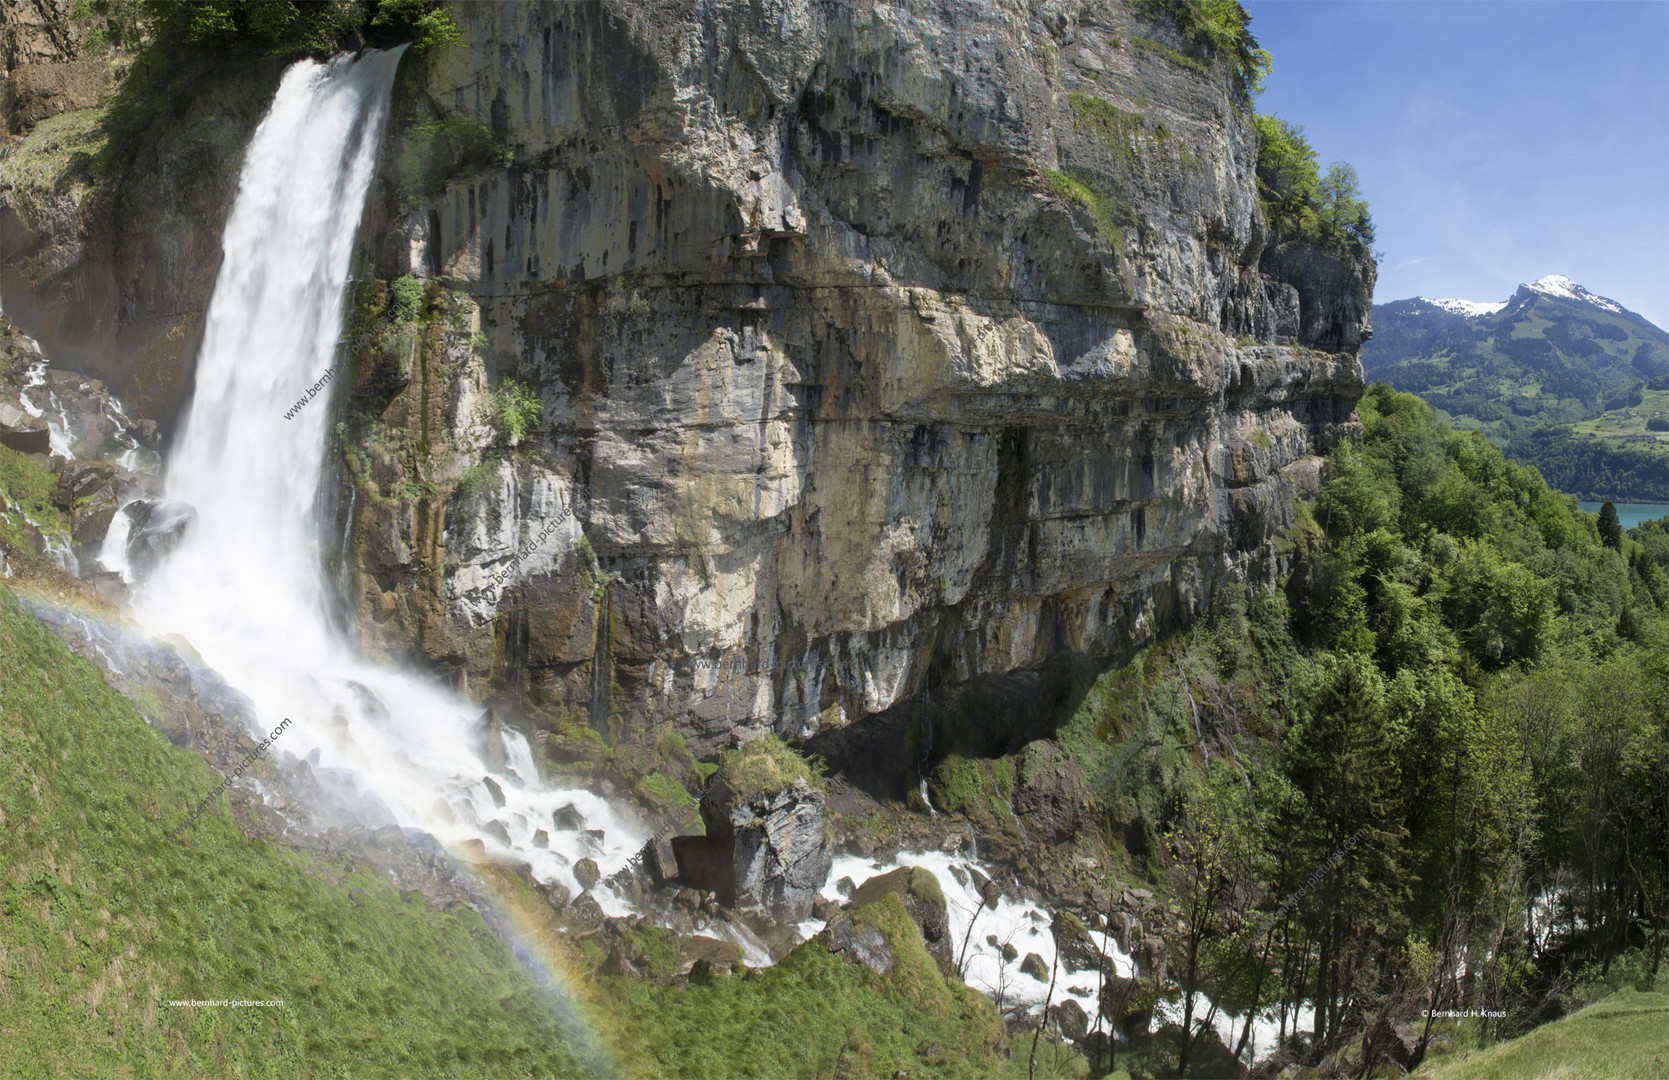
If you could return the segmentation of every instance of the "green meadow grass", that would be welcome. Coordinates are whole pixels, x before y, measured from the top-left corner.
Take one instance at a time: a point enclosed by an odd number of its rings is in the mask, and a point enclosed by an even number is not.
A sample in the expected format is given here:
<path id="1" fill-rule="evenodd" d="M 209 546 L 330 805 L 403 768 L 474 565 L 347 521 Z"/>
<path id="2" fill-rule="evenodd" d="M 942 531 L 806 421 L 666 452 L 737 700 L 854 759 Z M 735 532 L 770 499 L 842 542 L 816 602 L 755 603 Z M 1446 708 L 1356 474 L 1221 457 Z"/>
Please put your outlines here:
<path id="1" fill-rule="evenodd" d="M 220 777 L 195 756 L 166 744 L 88 662 L 74 656 L 0 586 L 0 1072 L 8 1076 L 574 1076 L 593 1071 L 574 1053 L 549 1000 L 480 916 L 461 904 L 441 912 L 419 897 L 407 900 L 375 872 L 248 838 L 232 823 L 223 798 L 171 844 L 166 836 Z M 179 1008 L 165 1004 L 173 999 L 283 999 L 283 1008 Z"/>
<path id="2" fill-rule="evenodd" d="M 662 986 L 586 972 L 601 960 L 556 931 L 549 908 L 515 875 L 483 869 L 483 880 L 543 954 L 558 957 L 596 1031 L 577 1036 L 497 934 L 463 904 L 439 911 L 420 897 L 405 899 L 374 870 L 249 838 L 236 828 L 222 796 L 173 843 L 166 837 L 221 779 L 196 756 L 167 744 L 92 665 L 72 654 L 0 585 L 0 1076 L 428 1077 L 515 1076 L 773 1077 L 824 1076 L 1000 1077 L 1023 1074 L 1030 1040 L 1001 1055 L 1002 1023 L 990 1001 L 940 973 L 895 896 L 858 913 L 890 938 L 895 972 L 886 979 L 808 942 L 771 969 L 717 977 L 706 986 Z M 1083 1058 L 1045 1043 L 1040 1049 L 1039 1076 L 1083 1075 Z M 283 1000 L 283 1008 L 183 1008 L 169 1000 Z M 575 1050 L 578 1040 L 611 1048 L 601 1059 Z"/>
<path id="3" fill-rule="evenodd" d="M 1416 1073 L 1417 1077 L 1439 1080 L 1640 1080 L 1653 1077 L 1669 1077 L 1669 994 L 1620 991 L 1576 1013 L 1536 1029 L 1519 1038 L 1487 1048 L 1434 1059 Z"/>

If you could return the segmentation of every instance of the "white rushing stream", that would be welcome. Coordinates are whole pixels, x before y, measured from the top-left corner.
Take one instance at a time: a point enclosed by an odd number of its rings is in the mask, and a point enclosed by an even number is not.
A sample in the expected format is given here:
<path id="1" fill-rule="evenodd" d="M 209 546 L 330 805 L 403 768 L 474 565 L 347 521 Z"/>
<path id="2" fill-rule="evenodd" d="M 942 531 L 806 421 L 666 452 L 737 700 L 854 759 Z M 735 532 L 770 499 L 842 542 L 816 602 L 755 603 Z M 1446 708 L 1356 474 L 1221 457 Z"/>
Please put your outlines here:
<path id="1" fill-rule="evenodd" d="M 434 681 L 365 660 L 330 620 L 319 514 L 332 414 L 323 397 L 285 417 L 334 364 L 353 243 L 374 168 L 399 52 L 369 52 L 320 64 L 305 60 L 289 68 L 246 153 L 197 364 L 196 389 L 166 475 L 166 499 L 195 508 L 196 518 L 171 556 L 138 591 L 134 612 L 151 633 L 182 635 L 222 677 L 252 698 L 267 732 L 292 719 L 274 747 L 304 757 L 317 747 L 319 765 L 381 800 L 399 825 L 420 827 L 449 844 L 480 837 L 489 849 L 528 861 L 536 877 L 578 890 L 571 864 L 589 855 L 607 875 L 637 851 L 644 839 L 592 794 L 545 787 L 526 740 L 506 726 L 502 759 L 488 762 L 478 706 Z M 571 803 L 594 833 L 554 827 L 552 812 Z M 601 888 L 595 895 L 606 910 L 623 908 Z M 503 795 L 502 807 L 485 781 L 490 775 Z"/>

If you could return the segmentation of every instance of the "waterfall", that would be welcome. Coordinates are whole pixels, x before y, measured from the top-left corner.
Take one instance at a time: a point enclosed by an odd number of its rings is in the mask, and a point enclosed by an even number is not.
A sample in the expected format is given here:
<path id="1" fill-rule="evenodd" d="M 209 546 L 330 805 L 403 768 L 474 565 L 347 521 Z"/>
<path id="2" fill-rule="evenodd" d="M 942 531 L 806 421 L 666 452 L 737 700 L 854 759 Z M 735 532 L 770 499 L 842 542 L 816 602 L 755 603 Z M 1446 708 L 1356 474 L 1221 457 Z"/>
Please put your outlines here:
<path id="1" fill-rule="evenodd" d="M 643 840 L 588 792 L 546 788 L 524 738 L 514 731 L 486 732 L 478 721 L 482 709 L 433 679 L 369 662 L 330 615 L 330 575 L 322 562 L 330 390 L 354 240 L 374 168 L 401 49 L 292 65 L 249 146 L 223 240 L 223 259 L 207 314 L 192 399 L 167 473 L 166 498 L 195 508 L 195 523 L 135 597 L 135 614 L 151 633 L 183 635 L 209 665 L 252 699 L 263 731 L 293 720 L 274 746 L 300 757 L 319 750 L 317 773 L 368 791 L 387 808 L 363 821 L 421 827 L 448 844 L 479 837 L 489 850 L 526 860 L 537 877 L 578 889 L 570 868 L 579 858 L 593 857 L 606 874 L 624 864 Z M 625 905 L 598 891 L 603 908 L 619 914 Z"/>

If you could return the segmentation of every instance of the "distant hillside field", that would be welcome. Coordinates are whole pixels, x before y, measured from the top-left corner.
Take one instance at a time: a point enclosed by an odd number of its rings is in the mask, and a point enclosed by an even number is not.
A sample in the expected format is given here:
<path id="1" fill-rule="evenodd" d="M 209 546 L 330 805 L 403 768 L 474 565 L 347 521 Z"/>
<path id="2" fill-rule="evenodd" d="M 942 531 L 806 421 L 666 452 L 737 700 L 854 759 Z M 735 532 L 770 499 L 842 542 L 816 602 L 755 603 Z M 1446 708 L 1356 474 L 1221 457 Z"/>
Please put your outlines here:
<path id="1" fill-rule="evenodd" d="M 1374 337 L 1361 351 L 1368 376 L 1422 396 L 1462 429 L 1480 430 L 1517 460 L 1537 466 L 1552 485 L 1586 498 L 1644 502 L 1669 502 L 1669 333 L 1616 303 L 1562 277 L 1550 276 L 1520 287 L 1507 301 L 1495 303 L 1417 297 L 1374 306 Z"/>

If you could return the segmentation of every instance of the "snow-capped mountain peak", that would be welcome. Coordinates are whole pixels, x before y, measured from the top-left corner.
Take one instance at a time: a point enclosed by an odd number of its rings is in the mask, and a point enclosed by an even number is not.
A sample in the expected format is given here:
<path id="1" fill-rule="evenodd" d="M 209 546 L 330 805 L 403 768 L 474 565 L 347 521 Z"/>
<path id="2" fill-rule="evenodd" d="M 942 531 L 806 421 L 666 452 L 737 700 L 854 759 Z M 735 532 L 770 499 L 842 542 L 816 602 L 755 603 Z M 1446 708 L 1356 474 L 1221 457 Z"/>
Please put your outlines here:
<path id="1" fill-rule="evenodd" d="M 1545 276 L 1520 287 L 1548 296 L 1583 301 L 1610 312 L 1620 314 L 1624 312 L 1622 306 L 1611 300 L 1592 293 L 1579 284 L 1564 276 L 1555 274 Z"/>
<path id="2" fill-rule="evenodd" d="M 1421 296 L 1418 299 L 1450 313 L 1469 318 L 1474 318 L 1496 313 L 1506 306 L 1506 302 L 1481 302 L 1461 299 L 1445 298 L 1430 298 Z"/>

